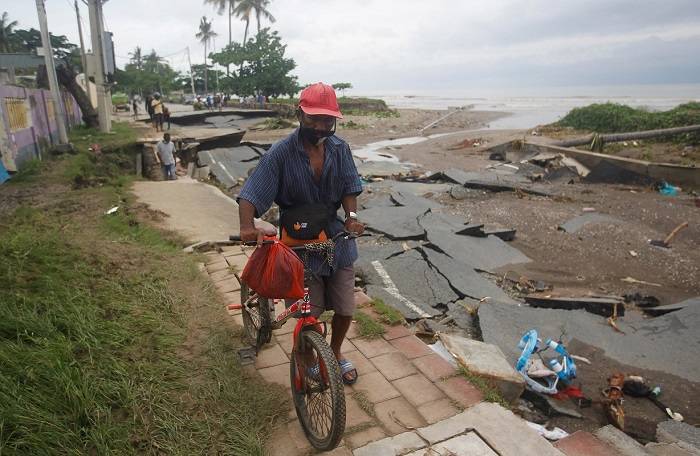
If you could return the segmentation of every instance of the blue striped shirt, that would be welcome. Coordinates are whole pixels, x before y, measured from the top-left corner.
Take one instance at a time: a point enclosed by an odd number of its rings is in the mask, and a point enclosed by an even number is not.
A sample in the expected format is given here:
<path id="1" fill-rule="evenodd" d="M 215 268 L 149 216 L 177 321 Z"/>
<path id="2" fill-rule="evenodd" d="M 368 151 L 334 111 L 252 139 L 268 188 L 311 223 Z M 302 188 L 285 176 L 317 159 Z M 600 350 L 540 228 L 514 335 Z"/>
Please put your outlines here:
<path id="1" fill-rule="evenodd" d="M 338 210 L 341 205 L 342 198 L 347 195 L 359 195 L 362 191 L 362 185 L 348 144 L 336 136 L 331 136 L 324 141 L 325 153 L 322 174 L 318 184 L 314 181 L 313 172 L 308 155 L 304 149 L 297 129 L 288 137 L 274 144 L 261 158 L 252 175 L 248 178 L 239 195 L 239 199 L 247 200 L 255 206 L 257 216 L 264 214 L 275 201 L 281 209 L 314 203 L 325 203 Z M 350 266 L 358 258 L 357 247 L 354 240 L 339 240 L 336 245 L 333 265 L 334 269 Z M 320 255 L 310 255 L 308 267 L 315 273 L 326 276 L 331 274 L 331 269 Z M 337 216 L 329 225 L 327 234 L 331 237 L 343 230 L 344 222 Z"/>

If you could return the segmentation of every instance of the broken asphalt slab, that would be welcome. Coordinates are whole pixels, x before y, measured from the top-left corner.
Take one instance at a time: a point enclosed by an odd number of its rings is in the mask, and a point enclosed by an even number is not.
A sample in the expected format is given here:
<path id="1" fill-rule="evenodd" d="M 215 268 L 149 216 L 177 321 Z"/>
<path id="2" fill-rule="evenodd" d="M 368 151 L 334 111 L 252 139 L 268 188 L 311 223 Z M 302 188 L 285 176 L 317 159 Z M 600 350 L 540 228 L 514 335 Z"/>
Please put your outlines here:
<path id="1" fill-rule="evenodd" d="M 622 223 L 622 221 L 613 217 L 603 214 L 590 212 L 576 217 L 558 226 L 559 230 L 569 233 L 576 233 L 586 225 L 589 224 L 599 223 L 616 224 Z"/>
<path id="2" fill-rule="evenodd" d="M 610 317 L 614 315 L 620 316 L 624 316 L 625 311 L 623 299 L 592 297 L 555 297 L 525 296 L 525 302 L 531 306 L 538 308 L 576 310 L 582 309 L 588 312 L 606 317 Z"/>
<path id="3" fill-rule="evenodd" d="M 421 239 L 425 237 L 425 229 L 419 225 L 418 218 L 426 212 L 428 208 L 416 207 L 397 206 L 393 207 L 380 206 L 363 210 L 358 213 L 359 220 L 366 224 L 368 230 L 380 233 L 385 235 L 390 239 L 394 240 L 409 239 Z"/>
<path id="4" fill-rule="evenodd" d="M 531 260 L 516 248 L 510 246 L 500 239 L 493 236 L 481 238 L 459 235 L 455 233 L 464 228 L 464 222 L 459 219 L 431 212 L 419 218 L 419 225 L 425 230 L 428 242 L 434 246 L 440 251 L 455 259 L 476 269 L 490 271 L 511 264 L 525 263 Z"/>
<path id="5" fill-rule="evenodd" d="M 439 179 L 459 184 L 465 187 L 500 192 L 521 191 L 525 193 L 540 196 L 550 197 L 552 194 L 546 186 L 538 184 L 532 184 L 528 179 L 523 176 L 512 174 L 500 174 L 488 171 L 474 172 L 467 172 L 456 169 L 448 169 L 448 170 L 436 173 L 429 177 L 434 180 Z"/>
<path id="6" fill-rule="evenodd" d="M 478 311 L 479 323 L 484 342 L 498 345 L 513 364 L 521 353 L 517 345 L 524 332 L 536 328 L 541 336 L 557 338 L 563 331 L 565 343 L 574 339 L 601 349 L 609 357 L 623 364 L 670 373 L 694 382 L 700 381 L 700 357 L 690 355 L 700 352 L 700 340 L 697 336 L 697 329 L 700 325 L 700 306 L 691 306 L 672 313 L 651 319 L 627 323 L 621 318 L 616 323 L 625 334 L 618 333 L 606 323 L 606 319 L 578 310 L 539 309 L 522 306 L 515 306 L 495 302 L 481 305 Z"/>
<path id="7" fill-rule="evenodd" d="M 438 208 L 442 207 L 441 203 L 407 192 L 396 191 L 391 194 L 390 198 L 396 205 L 401 206 L 414 208 L 429 209 Z"/>
<path id="8" fill-rule="evenodd" d="M 438 271 L 449 282 L 450 286 L 460 294 L 478 300 L 488 298 L 511 304 L 518 304 L 494 283 L 485 278 L 475 271 L 472 266 L 430 248 L 424 247 L 420 249 L 431 266 Z"/>
<path id="9" fill-rule="evenodd" d="M 433 307 L 442 306 L 446 307 L 447 303 L 459 299 L 458 295 L 453 291 L 447 279 L 432 268 L 429 263 L 425 261 L 423 255 L 418 250 L 411 250 L 380 262 L 385 270 L 393 280 L 400 292 L 412 301 Z"/>
<path id="10" fill-rule="evenodd" d="M 691 306 L 700 306 L 700 297 L 695 297 L 673 304 L 666 305 L 662 306 L 650 307 L 642 309 L 645 314 L 652 316 L 659 316 L 663 315 L 680 310 L 686 307 Z"/>
<path id="11" fill-rule="evenodd" d="M 239 179 L 247 179 L 250 171 L 257 166 L 260 157 L 260 153 L 256 148 L 249 146 L 240 146 L 229 148 L 220 148 L 198 152 L 198 159 L 202 164 L 209 165 L 211 173 L 222 183 L 228 188 L 230 188 L 240 183 Z"/>

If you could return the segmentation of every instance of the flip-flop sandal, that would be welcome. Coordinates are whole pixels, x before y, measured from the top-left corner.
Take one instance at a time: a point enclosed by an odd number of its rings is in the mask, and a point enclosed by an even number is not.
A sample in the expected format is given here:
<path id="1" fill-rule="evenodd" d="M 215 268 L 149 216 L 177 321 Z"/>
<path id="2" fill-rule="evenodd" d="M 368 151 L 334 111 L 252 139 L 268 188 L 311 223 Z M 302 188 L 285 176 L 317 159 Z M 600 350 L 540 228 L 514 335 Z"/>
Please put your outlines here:
<path id="1" fill-rule="evenodd" d="M 353 365 L 348 359 L 342 359 L 344 360 L 339 360 L 339 364 L 341 371 L 342 380 L 345 385 L 350 385 L 354 384 L 357 380 L 358 376 L 357 369 Z M 348 378 L 347 374 L 350 374 L 350 377 Z"/>

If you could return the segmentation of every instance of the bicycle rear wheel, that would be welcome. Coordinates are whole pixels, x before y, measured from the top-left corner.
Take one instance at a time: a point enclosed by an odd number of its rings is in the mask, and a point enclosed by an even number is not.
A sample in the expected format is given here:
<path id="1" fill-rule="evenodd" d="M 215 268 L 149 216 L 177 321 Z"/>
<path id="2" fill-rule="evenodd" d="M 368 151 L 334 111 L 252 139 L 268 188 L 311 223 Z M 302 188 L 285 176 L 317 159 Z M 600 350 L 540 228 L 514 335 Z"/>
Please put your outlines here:
<path id="1" fill-rule="evenodd" d="M 271 321 L 270 304 L 268 299 L 252 295 L 253 299 L 249 303 L 248 301 L 251 296 L 251 290 L 243 281 L 241 285 L 242 319 L 247 341 L 258 350 L 258 349 L 271 340 Z"/>
<path id="2" fill-rule="evenodd" d="M 344 434 L 346 415 L 344 389 L 340 368 L 334 354 L 323 336 L 313 329 L 302 331 L 298 345 L 292 353 L 290 365 L 290 376 L 295 409 L 301 425 L 307 438 L 314 448 L 324 451 L 330 450 L 336 447 Z M 315 359 L 311 366 L 306 364 L 305 359 Z M 315 362 L 320 368 L 314 374 L 313 369 Z"/>

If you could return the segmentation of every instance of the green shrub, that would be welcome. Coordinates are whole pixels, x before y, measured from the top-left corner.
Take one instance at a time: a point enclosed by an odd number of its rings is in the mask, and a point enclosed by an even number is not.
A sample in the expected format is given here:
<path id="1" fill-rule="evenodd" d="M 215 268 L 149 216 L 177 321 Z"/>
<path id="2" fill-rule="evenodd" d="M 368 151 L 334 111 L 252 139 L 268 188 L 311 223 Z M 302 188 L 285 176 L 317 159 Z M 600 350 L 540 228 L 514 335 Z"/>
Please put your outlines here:
<path id="1" fill-rule="evenodd" d="M 642 109 L 614 103 L 595 104 L 571 110 L 567 115 L 554 125 L 601 133 L 627 132 L 686 126 L 700 124 L 700 102 L 688 102 L 668 111 L 652 112 Z"/>

